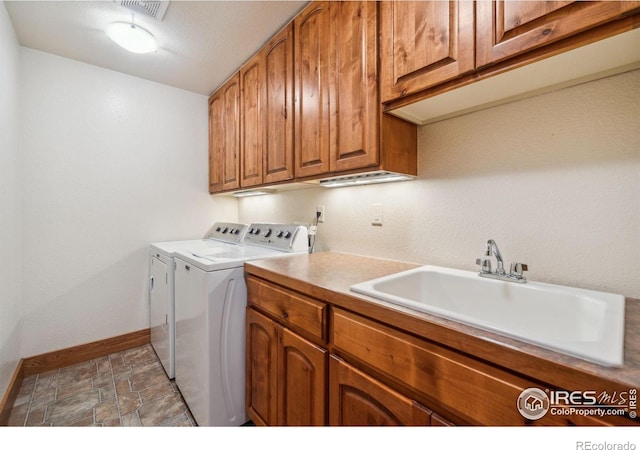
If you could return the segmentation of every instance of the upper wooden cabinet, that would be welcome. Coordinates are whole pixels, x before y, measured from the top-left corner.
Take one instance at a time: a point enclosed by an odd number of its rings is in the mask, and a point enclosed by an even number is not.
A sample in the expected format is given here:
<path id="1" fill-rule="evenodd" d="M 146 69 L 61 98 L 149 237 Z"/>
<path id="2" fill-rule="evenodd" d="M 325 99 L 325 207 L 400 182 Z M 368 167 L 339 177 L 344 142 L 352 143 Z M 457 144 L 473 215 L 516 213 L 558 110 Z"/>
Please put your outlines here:
<path id="1" fill-rule="evenodd" d="M 295 95 L 296 99 L 295 116 L 295 177 L 304 177 L 318 175 L 329 172 L 330 133 L 329 128 L 329 82 L 330 2 L 317 2 L 308 6 L 294 19 L 295 45 Z"/>
<path id="2" fill-rule="evenodd" d="M 239 74 L 235 74 L 218 90 L 209 98 L 209 189 L 211 193 L 235 189 L 240 186 L 240 168 L 239 164 L 240 140 L 240 81 Z"/>
<path id="3" fill-rule="evenodd" d="M 378 52 L 377 39 L 377 2 L 367 2 L 348 1 L 330 3 L 330 25 L 329 81 L 330 103 L 330 171 L 335 172 L 374 166 L 379 163 L 379 143 L 378 112 L 380 107 L 378 94 L 377 59 Z"/>
<path id="4" fill-rule="evenodd" d="M 265 79 L 264 73 L 264 59 L 262 53 L 257 53 L 240 69 L 241 99 L 241 110 L 240 114 L 241 126 L 241 135 L 240 168 L 241 176 L 240 183 L 241 187 L 248 187 L 258 185 L 263 182 L 263 146 L 265 137 L 263 116 Z"/>
<path id="5" fill-rule="evenodd" d="M 382 114 L 379 91 L 378 64 L 379 2 L 357 1 L 326 1 L 311 3 L 244 65 L 236 76 L 210 97 L 210 192 L 214 193 L 298 180 L 307 180 L 366 171 L 382 170 L 417 175 L 417 128 L 401 119 Z"/>
<path id="6" fill-rule="evenodd" d="M 241 187 L 250 187 L 262 184 L 293 179 L 293 28 L 291 24 L 273 37 L 267 44 L 240 69 L 241 97 L 241 183 Z"/>
<path id="7" fill-rule="evenodd" d="M 640 6 L 640 2 L 636 1 L 512 1 L 505 0 L 494 1 L 483 0 L 476 3 L 477 29 L 476 33 L 477 51 L 477 67 L 480 68 L 546 45 L 616 19 Z"/>
<path id="8" fill-rule="evenodd" d="M 223 104 L 222 95 L 215 94 L 209 98 L 209 192 L 212 193 L 222 191 L 222 167 L 224 155 L 224 144 L 222 139 L 224 127 Z"/>
<path id="9" fill-rule="evenodd" d="M 380 22 L 381 100 L 389 110 L 478 81 L 482 79 L 610 36 L 637 27 L 634 22 L 622 23 L 622 18 L 640 12 L 640 1 L 515 1 L 511 0 L 445 1 L 416 1 L 390 0 L 380 2 Z"/>
<path id="10" fill-rule="evenodd" d="M 474 1 L 408 1 L 396 0 L 380 2 L 381 26 L 381 93 L 383 102 L 395 99 L 447 81 L 474 70 Z"/>
<path id="11" fill-rule="evenodd" d="M 293 35 L 293 23 L 289 25 L 270 40 L 263 49 L 264 73 L 265 78 L 263 119 L 264 123 L 263 164 L 264 183 L 278 182 L 294 179 L 294 119 L 293 102 L 294 98 L 293 87 L 294 78 L 293 49 L 294 42 Z"/>
<path id="12" fill-rule="evenodd" d="M 400 123 L 381 114 L 378 86 L 377 58 L 378 54 L 378 2 L 313 2 L 297 16 L 294 22 L 295 45 L 296 125 L 296 177 L 301 178 L 336 175 L 363 169 L 377 169 L 416 174 L 416 131 L 413 125 Z"/>
<path id="13" fill-rule="evenodd" d="M 417 175 L 417 129 L 413 123 L 426 123 L 423 116 L 438 117 L 438 113 L 402 111 L 418 102 L 478 82 L 554 55 L 636 28 L 639 22 L 640 1 L 458 1 L 454 0 L 424 1 L 385 0 L 381 1 L 313 1 L 277 34 L 210 98 L 210 181 L 210 193 L 295 181 L 302 181 L 376 171 L 385 171 Z M 453 105 L 439 116 L 446 116 L 469 107 Z"/>

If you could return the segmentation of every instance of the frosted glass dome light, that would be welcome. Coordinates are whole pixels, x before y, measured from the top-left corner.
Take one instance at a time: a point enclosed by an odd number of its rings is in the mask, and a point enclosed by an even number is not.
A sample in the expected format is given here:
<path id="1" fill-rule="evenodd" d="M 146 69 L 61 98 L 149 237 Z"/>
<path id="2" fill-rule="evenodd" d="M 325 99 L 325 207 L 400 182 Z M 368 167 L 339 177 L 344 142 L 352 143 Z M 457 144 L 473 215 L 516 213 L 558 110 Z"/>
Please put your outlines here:
<path id="1" fill-rule="evenodd" d="M 147 53 L 151 53 L 157 51 L 158 47 L 155 37 L 151 33 L 145 29 L 132 23 L 122 22 L 114 22 L 109 25 L 106 30 L 107 37 L 120 46 L 131 52 L 140 54 Z"/>

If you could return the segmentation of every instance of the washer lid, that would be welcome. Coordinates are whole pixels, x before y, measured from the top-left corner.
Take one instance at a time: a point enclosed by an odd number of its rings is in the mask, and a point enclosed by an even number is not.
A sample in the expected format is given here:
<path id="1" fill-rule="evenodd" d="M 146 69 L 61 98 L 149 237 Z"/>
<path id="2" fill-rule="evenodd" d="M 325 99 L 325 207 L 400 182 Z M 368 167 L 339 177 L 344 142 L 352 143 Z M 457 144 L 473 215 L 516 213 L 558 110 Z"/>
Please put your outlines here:
<path id="1" fill-rule="evenodd" d="M 228 249 L 233 248 L 239 245 L 225 242 L 221 242 L 214 239 L 199 239 L 201 240 L 177 241 L 156 243 L 152 243 L 150 251 L 151 253 L 158 252 L 166 256 L 171 257 L 175 256 L 176 252 L 181 251 L 190 251 L 196 253 L 200 252 L 209 253 L 219 251 L 228 251 Z"/>
<path id="2" fill-rule="evenodd" d="M 194 265 L 205 271 L 214 271 L 243 266 L 245 261 L 256 259 L 268 258 L 287 255 L 288 252 L 254 246 L 249 246 L 240 245 L 225 249 L 211 249 L 208 251 L 204 249 L 200 251 L 194 250 L 184 250 L 176 252 L 175 256 L 180 259 L 186 262 Z"/>
<path id="3" fill-rule="evenodd" d="M 159 253 L 164 255 L 168 257 L 173 257 L 176 251 L 188 248 L 194 248 L 202 245 L 206 240 L 201 239 L 197 240 L 179 241 L 159 242 L 150 244 L 150 254 Z"/>

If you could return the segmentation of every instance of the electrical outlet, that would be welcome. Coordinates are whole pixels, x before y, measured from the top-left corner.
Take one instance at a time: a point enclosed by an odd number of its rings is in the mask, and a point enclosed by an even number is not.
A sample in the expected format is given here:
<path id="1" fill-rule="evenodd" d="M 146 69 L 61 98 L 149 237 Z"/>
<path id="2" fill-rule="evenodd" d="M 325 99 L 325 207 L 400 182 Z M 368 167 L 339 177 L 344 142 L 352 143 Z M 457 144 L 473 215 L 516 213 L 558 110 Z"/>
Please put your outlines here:
<path id="1" fill-rule="evenodd" d="M 317 223 L 321 223 L 325 222 L 325 207 L 324 205 L 320 205 L 316 207 L 316 210 L 318 217 Z"/>
<path id="2" fill-rule="evenodd" d="M 383 204 L 381 203 L 376 203 L 371 205 L 371 224 L 374 226 L 382 226 L 383 222 Z"/>

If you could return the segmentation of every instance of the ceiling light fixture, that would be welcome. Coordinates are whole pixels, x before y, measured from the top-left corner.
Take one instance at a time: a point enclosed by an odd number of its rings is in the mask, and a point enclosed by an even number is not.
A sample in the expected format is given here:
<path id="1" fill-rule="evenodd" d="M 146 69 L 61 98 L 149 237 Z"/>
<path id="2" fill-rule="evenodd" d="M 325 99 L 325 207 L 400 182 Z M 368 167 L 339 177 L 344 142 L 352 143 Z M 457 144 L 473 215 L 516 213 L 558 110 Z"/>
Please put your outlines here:
<path id="1" fill-rule="evenodd" d="M 126 22 L 114 22 L 107 27 L 106 34 L 110 39 L 123 48 L 131 52 L 140 54 L 156 52 L 158 48 L 155 37 L 147 30 L 135 24 Z"/>

